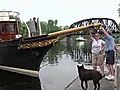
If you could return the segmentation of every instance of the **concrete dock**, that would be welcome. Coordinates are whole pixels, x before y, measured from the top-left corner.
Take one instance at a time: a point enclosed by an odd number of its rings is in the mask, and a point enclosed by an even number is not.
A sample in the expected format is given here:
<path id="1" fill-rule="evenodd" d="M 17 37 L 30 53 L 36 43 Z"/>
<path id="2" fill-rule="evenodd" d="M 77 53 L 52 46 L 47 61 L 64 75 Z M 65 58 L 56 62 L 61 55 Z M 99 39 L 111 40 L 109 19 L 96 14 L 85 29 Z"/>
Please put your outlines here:
<path id="1" fill-rule="evenodd" d="M 114 82 L 112 81 L 108 81 L 107 79 L 103 78 L 100 82 L 101 86 L 100 90 L 114 90 L 115 89 L 114 84 Z M 67 85 L 69 86 L 64 89 L 65 90 L 83 90 L 81 87 L 81 83 L 79 79 L 79 77 L 77 77 L 73 83 L 70 84 L 72 85 Z M 93 87 L 93 83 L 94 82 L 90 81 L 88 83 L 88 90 L 93 90 L 94 86 Z"/>
<path id="2" fill-rule="evenodd" d="M 120 73 L 119 72 L 120 68 L 119 67 L 120 65 L 116 65 L 115 68 L 115 80 L 113 80 L 111 81 L 104 78 L 100 80 L 100 84 L 101 84 L 100 90 L 120 90 L 119 83 L 120 85 L 119 81 L 120 83 Z M 72 81 L 70 81 L 72 82 L 68 84 L 64 90 L 83 90 L 81 87 L 81 83 L 79 77 L 77 77 Z M 93 81 L 88 81 L 88 89 L 86 90 L 94 90 L 94 88 Z M 105 72 L 107 75 L 107 70 L 105 67 Z M 86 68 L 91 68 L 91 66 L 87 66 Z"/>

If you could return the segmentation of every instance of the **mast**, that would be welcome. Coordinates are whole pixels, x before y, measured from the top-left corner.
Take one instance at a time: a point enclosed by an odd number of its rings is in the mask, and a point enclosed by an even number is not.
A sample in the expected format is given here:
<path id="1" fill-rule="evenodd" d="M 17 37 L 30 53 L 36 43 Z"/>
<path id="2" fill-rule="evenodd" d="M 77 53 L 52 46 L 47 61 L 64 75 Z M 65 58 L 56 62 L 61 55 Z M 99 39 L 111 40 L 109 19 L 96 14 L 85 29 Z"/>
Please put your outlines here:
<path id="1" fill-rule="evenodd" d="M 64 35 L 67 35 L 71 33 L 82 31 L 87 29 L 96 27 L 100 27 L 102 25 L 99 23 L 95 24 L 92 24 L 87 26 L 83 26 L 75 28 L 73 28 L 61 31 L 50 33 L 49 32 L 48 37 L 56 37 Z"/>

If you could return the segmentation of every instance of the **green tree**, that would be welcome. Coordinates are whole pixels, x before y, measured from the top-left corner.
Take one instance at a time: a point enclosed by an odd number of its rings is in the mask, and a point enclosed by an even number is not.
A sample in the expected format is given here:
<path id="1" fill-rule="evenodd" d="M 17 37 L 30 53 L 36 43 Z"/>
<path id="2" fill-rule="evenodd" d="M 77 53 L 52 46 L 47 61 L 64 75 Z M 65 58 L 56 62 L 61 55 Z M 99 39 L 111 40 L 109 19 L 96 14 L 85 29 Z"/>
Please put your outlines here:
<path id="1" fill-rule="evenodd" d="M 52 21 L 54 20 L 48 20 L 48 32 L 50 33 L 58 31 L 62 30 L 61 29 L 61 28 L 57 26 L 58 20 Z"/>
<path id="2" fill-rule="evenodd" d="M 55 20 L 55 27 L 57 25 L 58 21 L 59 20 Z"/>
<path id="3" fill-rule="evenodd" d="M 21 22 L 20 32 L 23 37 L 27 37 L 28 31 L 27 33 L 27 28 L 25 24 L 26 23 Z"/>
<path id="4" fill-rule="evenodd" d="M 52 20 L 48 20 L 48 24 L 49 26 L 53 26 L 54 25 L 54 21 Z"/>
<path id="5" fill-rule="evenodd" d="M 58 20 L 52 21 L 54 20 L 48 20 L 48 22 L 42 21 L 40 21 L 41 29 L 41 33 L 46 35 L 46 34 L 54 32 L 62 30 L 60 29 L 62 28 L 57 26 Z M 24 38 L 25 37 L 26 37 L 28 33 L 27 30 L 27 26 L 26 28 L 25 22 L 24 24 L 22 21 L 21 25 L 20 32 Z M 27 25 L 29 23 L 27 22 L 26 22 Z"/>
<path id="6" fill-rule="evenodd" d="M 64 26 L 64 30 L 69 29 L 69 26 L 65 25 L 67 26 Z"/>
<path id="7" fill-rule="evenodd" d="M 40 23 L 41 25 L 42 34 L 46 34 L 58 31 L 62 30 L 61 29 L 61 28 L 57 26 L 58 21 L 57 20 L 53 21 L 54 20 L 48 20 L 48 23 L 43 21 Z"/>
<path id="8" fill-rule="evenodd" d="M 48 29 L 47 25 L 48 25 L 45 21 L 41 21 L 40 23 L 42 32 L 42 34 L 47 34 L 48 33 Z"/>

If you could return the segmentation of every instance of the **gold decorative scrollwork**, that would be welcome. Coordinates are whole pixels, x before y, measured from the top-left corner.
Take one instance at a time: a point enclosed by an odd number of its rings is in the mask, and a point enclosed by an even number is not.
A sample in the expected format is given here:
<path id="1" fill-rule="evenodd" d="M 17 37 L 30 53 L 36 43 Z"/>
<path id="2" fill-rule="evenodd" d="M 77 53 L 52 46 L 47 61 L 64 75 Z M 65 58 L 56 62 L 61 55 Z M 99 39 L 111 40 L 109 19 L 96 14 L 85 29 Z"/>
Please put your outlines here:
<path id="1" fill-rule="evenodd" d="M 30 48 L 43 47 L 53 44 L 58 41 L 56 40 L 58 39 L 49 39 L 51 40 L 38 41 L 30 42 L 22 44 L 20 44 L 19 49 L 26 49 Z"/>

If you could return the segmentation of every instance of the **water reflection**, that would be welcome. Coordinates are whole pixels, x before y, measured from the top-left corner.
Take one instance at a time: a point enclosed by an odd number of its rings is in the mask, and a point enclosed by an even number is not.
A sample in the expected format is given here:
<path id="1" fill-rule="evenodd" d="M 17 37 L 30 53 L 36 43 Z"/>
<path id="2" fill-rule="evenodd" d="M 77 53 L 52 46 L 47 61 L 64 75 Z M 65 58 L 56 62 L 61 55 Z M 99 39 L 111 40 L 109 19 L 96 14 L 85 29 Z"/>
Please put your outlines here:
<path id="1" fill-rule="evenodd" d="M 6 71 L 0 70 L 0 90 L 41 90 L 40 81 L 38 78 L 36 78 L 24 75 L 19 74 Z"/>
<path id="2" fill-rule="evenodd" d="M 75 79 L 77 75 L 76 64 L 79 62 L 86 62 L 85 59 L 86 61 L 85 57 L 88 57 L 84 54 L 85 50 L 84 52 L 85 48 L 84 47 L 85 42 L 77 42 L 73 40 L 74 41 L 71 41 L 67 40 L 70 42 L 62 42 L 62 41 L 54 46 L 54 47 L 51 48 L 45 56 L 43 61 L 41 67 L 40 71 L 39 76 L 41 80 L 42 88 L 42 90 L 64 90 L 67 85 L 74 79 Z"/>
<path id="3" fill-rule="evenodd" d="M 61 40 L 61 42 L 57 44 L 52 48 L 51 48 L 45 56 L 43 60 L 43 63 L 41 64 L 45 63 L 52 64 L 54 65 L 58 63 L 59 62 L 58 59 L 59 57 L 60 59 L 63 54 L 70 55 L 71 59 L 76 62 L 76 61 L 81 62 L 91 63 L 91 55 L 90 48 L 91 50 L 90 46 L 90 42 L 86 41 L 84 42 L 83 40 L 82 42 L 74 41 L 62 42 Z"/>

